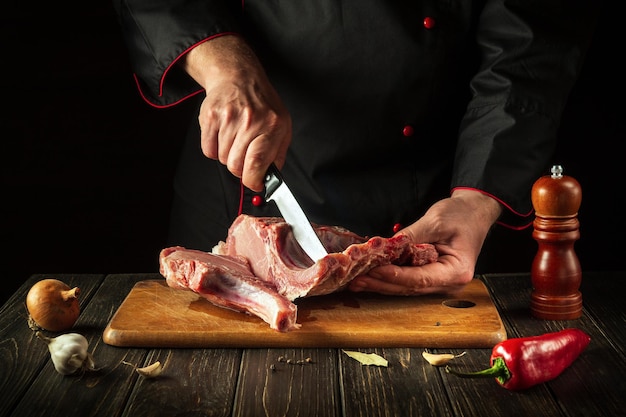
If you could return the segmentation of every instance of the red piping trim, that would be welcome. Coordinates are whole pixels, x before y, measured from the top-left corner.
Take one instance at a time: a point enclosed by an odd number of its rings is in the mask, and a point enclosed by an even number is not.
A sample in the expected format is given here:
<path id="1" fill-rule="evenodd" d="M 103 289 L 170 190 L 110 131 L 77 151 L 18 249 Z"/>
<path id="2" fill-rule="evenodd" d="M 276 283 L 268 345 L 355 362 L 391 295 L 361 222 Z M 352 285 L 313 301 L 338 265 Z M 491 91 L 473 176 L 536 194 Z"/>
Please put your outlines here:
<path id="1" fill-rule="evenodd" d="M 532 209 L 528 214 L 521 214 L 512 209 L 511 207 L 500 199 L 482 190 L 470 187 L 455 187 L 452 191 L 459 189 L 468 190 L 473 190 L 489 196 L 493 198 L 513 213 L 517 215 L 523 217 L 527 217 L 533 213 Z M 524 225 L 520 226 L 516 226 L 510 225 L 500 221 L 495 222 L 504 227 L 514 230 L 523 230 L 529 227 L 533 222 L 531 221 Z M 244 193 L 244 186 L 242 181 L 240 179 L 240 195 L 238 211 L 238 215 L 241 215 L 243 211 Z"/>
<path id="2" fill-rule="evenodd" d="M 153 107 L 161 109 L 173 107 L 190 98 L 204 91 L 200 89 L 188 95 L 183 97 L 175 102 L 165 105 L 161 105 L 156 103 L 152 101 L 144 94 L 140 83 L 138 78 L 136 74 L 133 74 L 136 86 L 142 99 L 148 104 Z"/>
<path id="3" fill-rule="evenodd" d="M 238 211 L 238 215 L 241 215 L 243 211 L 244 192 L 244 186 L 242 181 L 240 179 L 240 198 Z"/>
<path id="4" fill-rule="evenodd" d="M 477 191 L 492 198 L 496 200 L 510 211 L 516 215 L 522 217 L 526 217 L 530 216 L 533 212 L 533 210 L 530 210 L 527 214 L 523 214 L 516 211 L 509 205 L 502 200 L 495 196 L 489 193 L 479 189 L 471 187 L 456 187 L 452 189 L 452 191 L 459 190 L 470 190 Z"/>
<path id="5" fill-rule="evenodd" d="M 531 226 L 533 223 L 532 221 L 524 225 L 520 226 L 516 226 L 510 225 L 500 221 L 496 221 L 497 224 L 512 230 L 514 230 L 518 231 L 523 230 Z"/>
<path id="6" fill-rule="evenodd" d="M 531 209 L 527 214 L 520 213 L 516 211 L 509 205 L 505 202 L 497 197 L 489 193 L 479 189 L 471 187 L 454 187 L 451 192 L 455 190 L 471 190 L 479 192 L 492 198 L 499 202 L 503 206 L 511 212 L 517 216 L 524 218 L 531 216 L 535 211 Z M 500 225 L 508 228 L 514 230 L 522 230 L 527 228 L 534 222 L 531 219 L 528 223 L 521 226 L 514 226 L 503 222 L 499 220 L 495 222 Z"/>
<path id="7" fill-rule="evenodd" d="M 161 78 L 159 88 L 159 97 L 161 97 L 163 93 L 163 85 L 166 77 L 170 69 L 185 55 L 191 50 L 197 46 L 209 40 L 226 35 L 237 34 L 234 32 L 223 32 L 211 36 L 204 39 L 192 45 L 182 52 L 179 56 L 175 58 L 165 70 Z"/>
<path id="8" fill-rule="evenodd" d="M 240 35 L 235 32 L 222 32 L 203 39 L 192 45 L 184 51 L 170 63 L 163 73 L 159 83 L 159 91 L 158 96 L 163 97 L 163 88 L 165 81 L 165 79 L 168 73 L 180 59 L 192 49 L 201 44 L 209 40 L 226 35 Z M 158 108 L 165 108 L 172 107 L 204 91 L 202 88 L 183 97 L 175 102 L 165 105 L 160 105 L 155 103 L 148 99 L 146 95 L 143 92 L 138 78 L 136 74 L 133 74 L 139 92 L 144 101 L 145 101 L 152 106 Z"/>

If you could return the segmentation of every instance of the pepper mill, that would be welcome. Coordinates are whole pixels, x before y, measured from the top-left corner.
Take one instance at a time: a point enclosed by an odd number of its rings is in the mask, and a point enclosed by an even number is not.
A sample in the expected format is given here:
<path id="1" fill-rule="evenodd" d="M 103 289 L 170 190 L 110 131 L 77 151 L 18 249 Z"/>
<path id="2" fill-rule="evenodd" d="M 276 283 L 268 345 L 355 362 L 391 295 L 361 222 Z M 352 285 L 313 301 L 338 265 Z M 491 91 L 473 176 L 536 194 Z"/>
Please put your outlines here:
<path id="1" fill-rule="evenodd" d="M 531 277 L 533 288 L 531 295 L 531 313 L 536 318 L 550 320 L 567 320 L 579 318 L 582 314 L 582 296 L 579 290 L 582 279 L 582 273 L 580 263 L 574 249 L 574 243 L 580 238 L 578 212 L 582 198 L 582 190 L 577 180 L 563 174 L 563 168 L 559 165 L 554 165 L 551 170 L 552 175 L 543 176 L 536 181 L 532 188 L 532 202 L 535 212 L 534 228 L 532 236 L 538 243 L 538 250 L 532 264 Z"/>

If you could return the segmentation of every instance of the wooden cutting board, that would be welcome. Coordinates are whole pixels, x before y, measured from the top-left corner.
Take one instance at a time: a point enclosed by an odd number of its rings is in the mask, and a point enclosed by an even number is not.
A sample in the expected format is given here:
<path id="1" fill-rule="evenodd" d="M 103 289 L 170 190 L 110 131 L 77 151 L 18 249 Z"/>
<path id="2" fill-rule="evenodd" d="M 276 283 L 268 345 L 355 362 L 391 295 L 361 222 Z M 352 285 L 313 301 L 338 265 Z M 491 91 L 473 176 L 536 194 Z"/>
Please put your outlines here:
<path id="1" fill-rule="evenodd" d="M 449 296 L 433 295 L 411 297 L 345 292 L 295 300 L 298 307 L 298 321 L 303 327 L 285 334 L 270 329 L 268 324 L 257 317 L 217 307 L 192 291 L 169 288 L 164 280 L 148 280 L 137 282 L 107 326 L 103 335 L 104 342 L 113 346 L 182 348 L 189 347 L 320 347 L 353 348 L 374 347 L 489 348 L 506 338 L 506 331 L 484 283 L 476 278 L 457 294 Z"/>

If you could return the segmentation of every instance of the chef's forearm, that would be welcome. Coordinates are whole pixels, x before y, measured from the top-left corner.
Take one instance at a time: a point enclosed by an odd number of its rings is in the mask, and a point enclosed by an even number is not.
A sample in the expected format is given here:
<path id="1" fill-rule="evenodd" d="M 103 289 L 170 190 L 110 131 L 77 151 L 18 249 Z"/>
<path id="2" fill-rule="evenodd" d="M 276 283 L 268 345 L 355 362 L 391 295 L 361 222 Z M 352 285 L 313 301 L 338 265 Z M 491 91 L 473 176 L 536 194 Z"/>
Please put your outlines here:
<path id="1" fill-rule="evenodd" d="M 472 189 L 466 189 L 460 188 L 454 190 L 451 195 L 452 198 L 462 198 L 472 209 L 474 213 L 478 214 L 477 219 L 488 228 L 492 226 L 498 219 L 502 213 L 502 205 L 494 198 L 478 190 Z"/>
<path id="2" fill-rule="evenodd" d="M 255 54 L 242 37 L 235 35 L 224 35 L 206 41 L 198 45 L 192 49 L 185 55 L 181 61 L 181 67 L 199 84 L 206 89 L 208 85 L 216 80 L 224 78 L 236 78 L 248 76 L 252 71 L 256 71 L 260 68 L 260 64 Z"/>

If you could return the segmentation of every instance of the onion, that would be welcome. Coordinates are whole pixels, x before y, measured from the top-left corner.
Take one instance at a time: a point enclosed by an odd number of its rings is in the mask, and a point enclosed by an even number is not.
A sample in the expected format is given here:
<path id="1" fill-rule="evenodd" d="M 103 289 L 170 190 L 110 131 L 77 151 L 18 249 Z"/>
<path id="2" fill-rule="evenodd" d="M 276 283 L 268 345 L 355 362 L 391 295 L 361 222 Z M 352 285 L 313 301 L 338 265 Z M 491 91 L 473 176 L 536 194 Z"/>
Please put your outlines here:
<path id="1" fill-rule="evenodd" d="M 32 329 L 36 330 L 40 328 L 49 331 L 62 331 L 70 329 L 76 321 L 80 313 L 80 308 L 77 296 L 79 295 L 80 291 L 78 287 L 72 288 L 60 280 L 49 278 L 40 281 L 34 284 L 29 291 L 26 298 L 26 306 L 29 313 L 29 325 Z"/>

